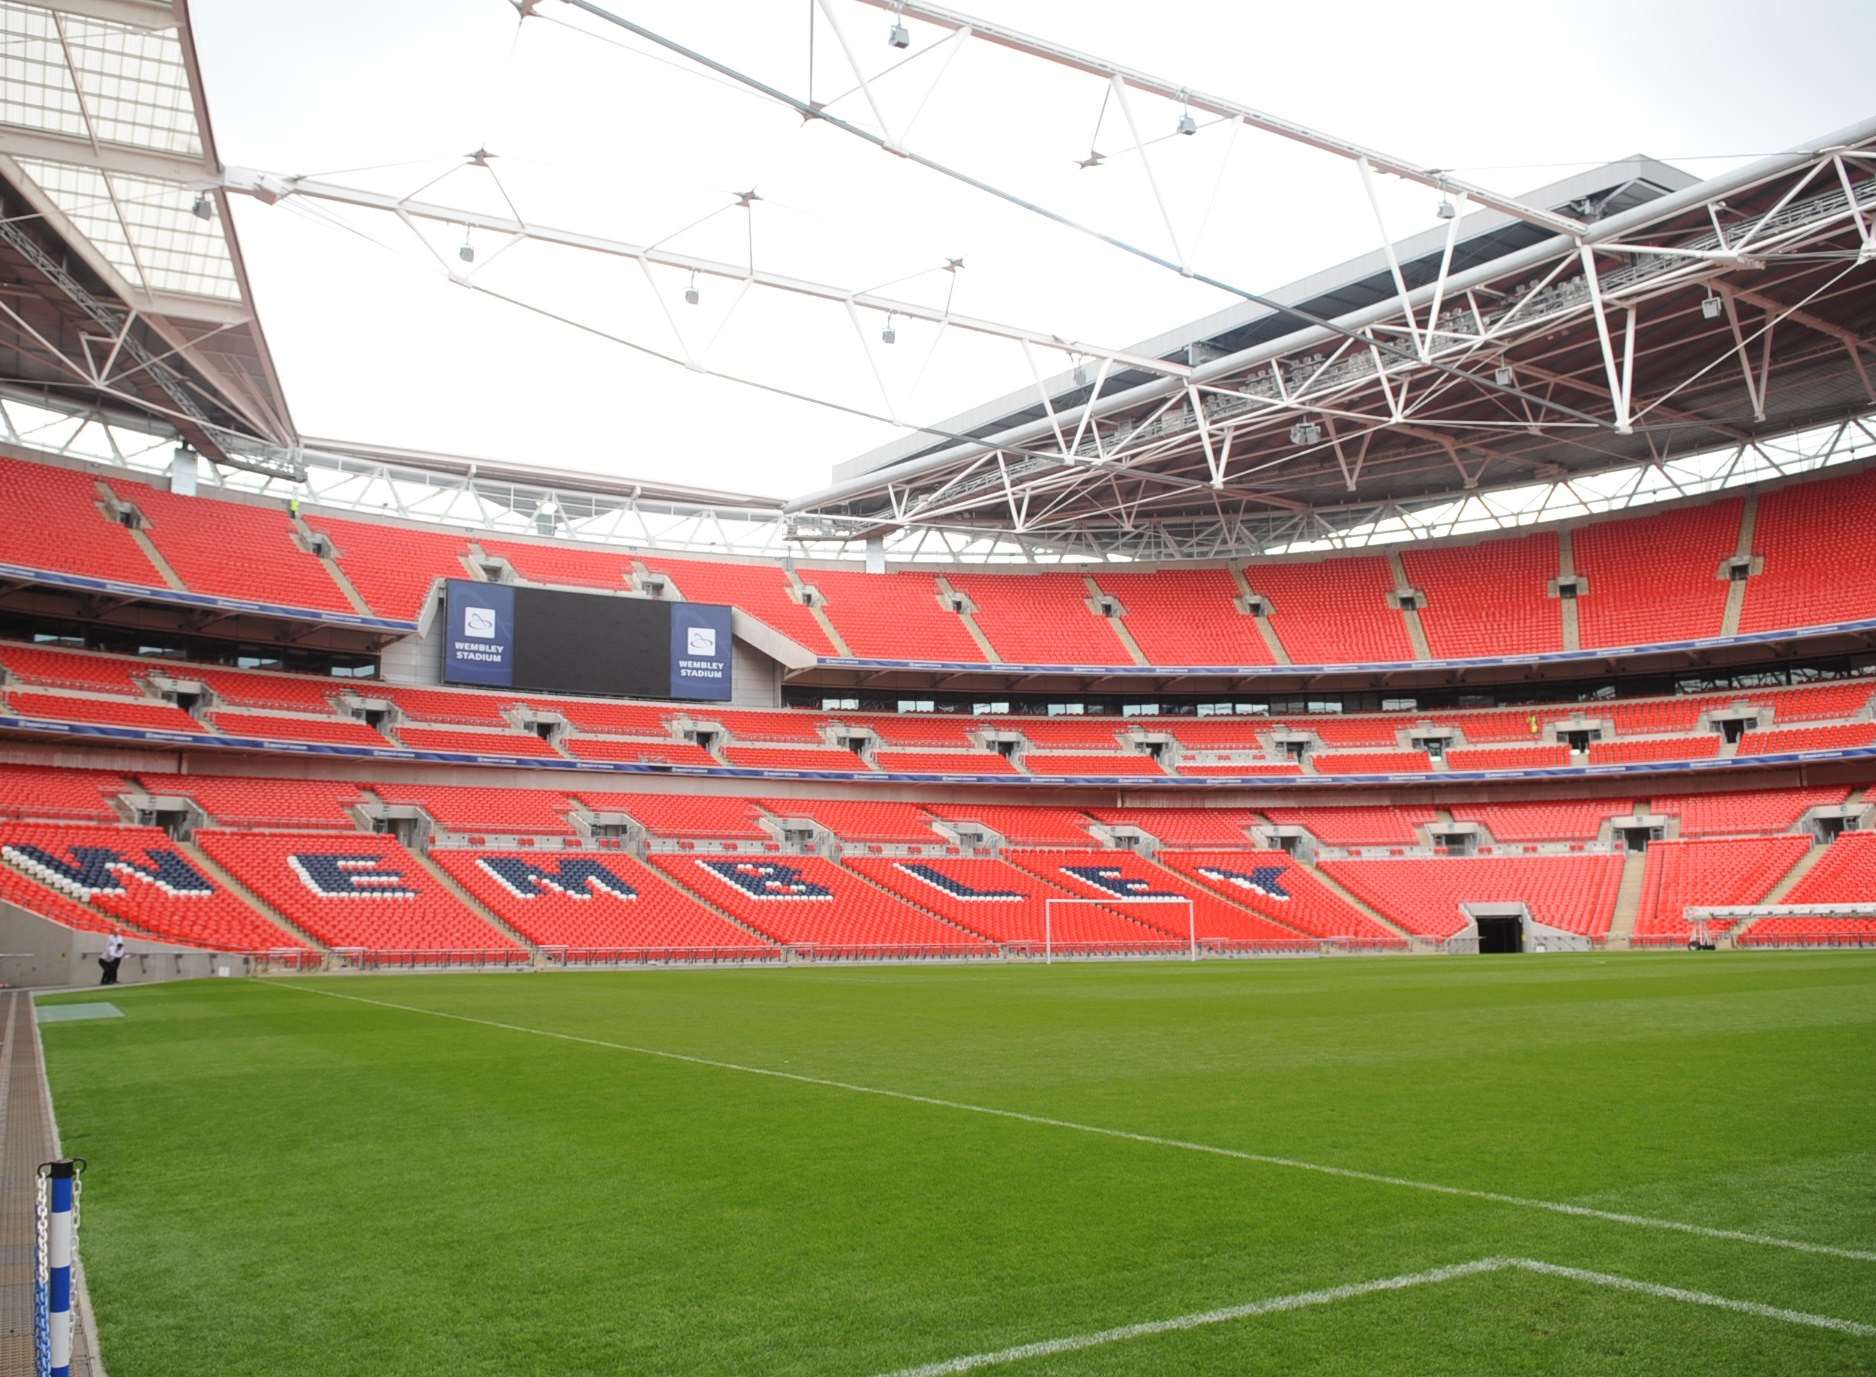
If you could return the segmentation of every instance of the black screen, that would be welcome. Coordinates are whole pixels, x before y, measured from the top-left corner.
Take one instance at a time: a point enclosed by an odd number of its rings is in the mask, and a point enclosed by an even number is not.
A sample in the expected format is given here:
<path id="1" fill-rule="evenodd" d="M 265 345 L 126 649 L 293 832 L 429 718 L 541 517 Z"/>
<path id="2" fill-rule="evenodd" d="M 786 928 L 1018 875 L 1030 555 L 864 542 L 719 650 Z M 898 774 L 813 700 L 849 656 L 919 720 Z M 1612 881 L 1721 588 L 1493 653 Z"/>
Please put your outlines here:
<path id="1" fill-rule="evenodd" d="M 664 698 L 670 694 L 670 610 L 667 604 L 650 600 L 612 597 L 519 586 L 515 590 L 515 647 L 513 687 L 583 694 Z"/>

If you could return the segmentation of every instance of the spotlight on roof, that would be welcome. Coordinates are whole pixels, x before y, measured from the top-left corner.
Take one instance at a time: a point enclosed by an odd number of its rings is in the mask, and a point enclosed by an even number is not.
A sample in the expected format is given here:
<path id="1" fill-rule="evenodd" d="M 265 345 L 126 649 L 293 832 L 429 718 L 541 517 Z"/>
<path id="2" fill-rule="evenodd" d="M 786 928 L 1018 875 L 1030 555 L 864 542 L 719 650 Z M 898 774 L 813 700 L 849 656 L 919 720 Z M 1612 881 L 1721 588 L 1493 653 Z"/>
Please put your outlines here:
<path id="1" fill-rule="evenodd" d="M 476 251 L 471 243 L 466 238 L 464 242 L 459 248 L 458 255 L 460 260 L 465 263 L 474 263 L 476 255 Z"/>
<path id="2" fill-rule="evenodd" d="M 1289 437 L 1292 443 L 1299 446 L 1306 446 L 1318 443 L 1322 437 L 1322 427 L 1314 421 L 1299 421 L 1290 428 Z"/>
<path id="3" fill-rule="evenodd" d="M 1501 387 L 1510 387 L 1514 381 L 1514 375 L 1512 370 L 1508 365 L 1500 364 L 1494 372 L 1494 382 Z"/>
<path id="4" fill-rule="evenodd" d="M 192 207 L 192 214 L 197 218 L 204 221 L 212 220 L 214 213 L 212 202 L 206 193 L 198 193 Z"/>
<path id="5" fill-rule="evenodd" d="M 1724 307 L 1722 298 L 1718 295 L 1710 292 L 1701 302 L 1701 314 L 1705 320 L 1716 320 L 1722 315 Z"/>
<path id="6" fill-rule="evenodd" d="M 888 42 L 891 47 L 902 50 L 908 48 L 910 42 L 909 33 L 903 24 L 896 19 L 889 30 Z"/>
<path id="7" fill-rule="evenodd" d="M 1450 198 L 1443 196 L 1437 210 L 1438 217 L 1444 220 L 1453 220 L 1456 215 L 1456 209 Z"/>
<path id="8" fill-rule="evenodd" d="M 1197 122 L 1188 110 L 1181 115 L 1176 125 L 1176 132 L 1181 135 L 1195 135 L 1197 131 Z"/>
<path id="9" fill-rule="evenodd" d="M 684 299 L 687 304 L 694 306 L 700 303 L 700 292 L 698 288 L 696 275 L 694 272 L 684 293 Z"/>
<path id="10" fill-rule="evenodd" d="M 886 323 L 881 332 L 881 339 L 884 344 L 889 345 L 896 343 L 896 331 L 892 316 L 888 315 Z"/>

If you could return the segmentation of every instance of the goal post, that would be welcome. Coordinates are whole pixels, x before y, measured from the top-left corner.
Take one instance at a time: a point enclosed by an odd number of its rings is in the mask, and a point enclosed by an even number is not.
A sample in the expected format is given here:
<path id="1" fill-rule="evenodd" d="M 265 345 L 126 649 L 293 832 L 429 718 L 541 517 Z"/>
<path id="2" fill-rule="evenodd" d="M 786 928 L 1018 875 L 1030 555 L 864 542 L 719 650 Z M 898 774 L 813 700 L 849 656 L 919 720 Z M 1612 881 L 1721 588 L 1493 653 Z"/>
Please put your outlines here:
<path id="1" fill-rule="evenodd" d="M 1050 897 L 1045 899 L 1045 917 L 1043 952 L 1045 964 L 1052 964 L 1056 946 L 1056 913 L 1061 909 L 1091 907 L 1130 915 L 1128 910 L 1145 909 L 1158 913 L 1183 908 L 1188 960 L 1196 961 L 1200 958 L 1196 932 L 1196 903 L 1190 897 L 1172 896 L 1160 899 L 1108 899 Z M 1164 928 L 1164 924 L 1152 921 L 1152 926 Z"/>

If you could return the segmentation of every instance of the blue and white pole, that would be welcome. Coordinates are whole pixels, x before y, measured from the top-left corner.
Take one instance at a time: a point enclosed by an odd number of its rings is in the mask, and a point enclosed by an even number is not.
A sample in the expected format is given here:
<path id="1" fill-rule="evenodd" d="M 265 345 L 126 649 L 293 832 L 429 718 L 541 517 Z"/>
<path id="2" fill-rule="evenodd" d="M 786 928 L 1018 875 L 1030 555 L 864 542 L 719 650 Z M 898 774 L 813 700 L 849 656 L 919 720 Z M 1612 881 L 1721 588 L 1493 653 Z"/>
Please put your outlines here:
<path id="1" fill-rule="evenodd" d="M 45 1164 L 39 1169 L 45 1188 L 43 1249 L 45 1285 L 44 1334 L 38 1347 L 43 1377 L 70 1377 L 72 1345 L 72 1273 L 74 1257 L 76 1163 L 68 1159 Z"/>

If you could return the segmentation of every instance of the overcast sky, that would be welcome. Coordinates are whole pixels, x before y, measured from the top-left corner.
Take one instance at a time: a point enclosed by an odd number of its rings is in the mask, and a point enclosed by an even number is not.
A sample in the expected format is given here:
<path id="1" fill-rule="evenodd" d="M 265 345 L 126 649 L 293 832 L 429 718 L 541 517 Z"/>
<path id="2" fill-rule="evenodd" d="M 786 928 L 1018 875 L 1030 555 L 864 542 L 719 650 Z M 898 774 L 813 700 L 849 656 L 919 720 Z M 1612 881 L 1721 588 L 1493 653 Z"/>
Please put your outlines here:
<path id="1" fill-rule="evenodd" d="M 822 281 L 891 295 L 1108 346 L 1125 346 L 1231 304 L 1234 299 L 1001 204 L 710 76 L 554 0 L 522 23 L 508 0 L 194 0 L 191 10 L 222 161 L 406 195 L 451 206 L 494 212 L 508 195 L 527 221 L 744 264 Z M 682 275 L 477 233 L 473 269 L 460 262 L 461 227 L 430 226 L 421 238 L 388 214 L 236 200 L 235 217 L 263 321 L 301 433 L 758 493 L 795 494 L 824 485 L 835 463 L 945 417 L 1069 366 L 1069 356 L 897 320 L 895 345 L 880 341 L 883 319 L 709 279 L 691 307 Z M 1710 175 L 1870 116 L 1876 5 L 1611 2 L 1449 5 L 985 0 L 986 17 L 1514 194 L 1640 152 Z M 881 116 L 916 149 L 1097 227 L 1251 289 L 1270 289 L 1376 247 L 1381 235 L 1351 164 L 1209 120 L 1194 138 L 1173 136 L 1177 104 L 1134 98 L 1166 216 L 1106 83 L 973 41 L 953 55 L 941 31 L 914 23 L 907 53 L 888 47 L 889 15 L 851 0 L 832 0 L 842 30 L 869 77 L 904 62 L 875 83 Z M 832 26 L 816 16 L 810 67 L 810 0 L 611 0 L 616 11 L 768 82 L 873 127 Z M 1391 238 L 1436 226 L 1437 194 L 1384 178 L 1380 201 Z M 595 331 L 840 405 L 844 412 L 763 392 L 637 353 Z M 531 311 L 452 282 L 450 272 L 534 307 Z M 461 155 L 487 146 L 501 184 Z M 733 193 L 754 186 L 763 198 L 745 213 Z M 1091 171 L 1073 165 L 1094 147 L 1108 160 Z"/>

